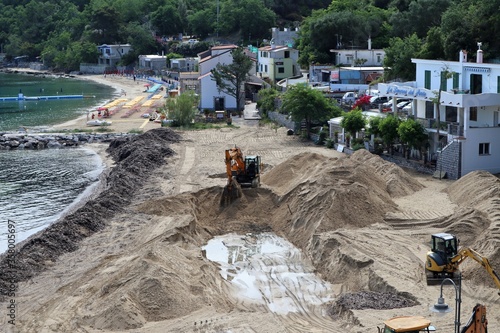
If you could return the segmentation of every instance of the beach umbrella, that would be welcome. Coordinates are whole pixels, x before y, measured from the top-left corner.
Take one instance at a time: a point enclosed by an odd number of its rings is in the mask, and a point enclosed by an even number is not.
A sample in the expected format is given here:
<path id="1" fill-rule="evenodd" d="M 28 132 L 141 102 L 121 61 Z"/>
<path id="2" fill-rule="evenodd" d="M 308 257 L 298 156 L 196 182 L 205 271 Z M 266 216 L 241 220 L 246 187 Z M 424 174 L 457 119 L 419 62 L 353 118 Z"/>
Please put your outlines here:
<path id="1" fill-rule="evenodd" d="M 144 84 L 145 88 L 146 87 L 152 86 L 149 84 Z"/>
<path id="2" fill-rule="evenodd" d="M 101 107 L 97 108 L 98 111 L 102 111 L 107 110 L 107 107 Z"/>

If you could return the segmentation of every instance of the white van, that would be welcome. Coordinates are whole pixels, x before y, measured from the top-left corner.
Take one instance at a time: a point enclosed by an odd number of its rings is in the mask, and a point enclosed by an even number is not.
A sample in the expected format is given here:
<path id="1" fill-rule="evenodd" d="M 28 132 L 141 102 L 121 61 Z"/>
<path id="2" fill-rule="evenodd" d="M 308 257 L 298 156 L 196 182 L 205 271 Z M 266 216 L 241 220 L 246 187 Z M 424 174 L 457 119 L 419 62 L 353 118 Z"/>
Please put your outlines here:
<path id="1" fill-rule="evenodd" d="M 357 97 L 357 94 L 354 92 L 346 92 L 341 99 L 343 104 L 352 104 L 356 101 Z"/>

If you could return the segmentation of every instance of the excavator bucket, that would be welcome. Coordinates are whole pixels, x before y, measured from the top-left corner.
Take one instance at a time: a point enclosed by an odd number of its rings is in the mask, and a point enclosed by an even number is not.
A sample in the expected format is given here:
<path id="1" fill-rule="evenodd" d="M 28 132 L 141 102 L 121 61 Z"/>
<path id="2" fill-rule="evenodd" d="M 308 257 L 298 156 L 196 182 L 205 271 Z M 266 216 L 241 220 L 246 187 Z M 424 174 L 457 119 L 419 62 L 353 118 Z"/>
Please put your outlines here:
<path id="1" fill-rule="evenodd" d="M 224 187 L 221 197 L 220 204 L 221 207 L 226 207 L 230 205 L 232 203 L 239 198 L 243 197 L 243 192 L 239 183 L 234 179 L 232 179 L 230 183 Z"/>

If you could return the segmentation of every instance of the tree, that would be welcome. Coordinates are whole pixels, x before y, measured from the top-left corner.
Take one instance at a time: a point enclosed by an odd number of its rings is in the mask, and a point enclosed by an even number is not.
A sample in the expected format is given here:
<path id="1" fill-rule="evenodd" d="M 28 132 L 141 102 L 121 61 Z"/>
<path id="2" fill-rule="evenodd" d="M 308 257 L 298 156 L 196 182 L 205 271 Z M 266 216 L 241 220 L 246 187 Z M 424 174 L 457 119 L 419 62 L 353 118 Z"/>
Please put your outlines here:
<path id="1" fill-rule="evenodd" d="M 306 124 L 306 132 L 308 138 L 310 134 L 311 124 L 314 121 L 324 122 L 333 117 L 340 116 L 342 112 L 340 108 L 336 106 L 329 100 L 325 97 L 321 91 L 312 88 L 305 83 L 301 83 L 290 87 L 288 89 L 283 95 L 283 102 L 281 107 L 282 111 L 290 114 L 293 121 L 297 122 L 301 122 L 304 120 Z"/>
<path id="2" fill-rule="evenodd" d="M 244 98 L 242 88 L 243 84 L 248 78 L 250 69 L 252 68 L 253 64 L 252 60 L 245 54 L 242 47 L 237 47 L 231 51 L 232 59 L 232 63 L 227 65 L 219 63 L 211 70 L 212 76 L 212 80 L 214 80 L 219 90 L 235 98 L 237 111 L 239 114 L 241 111 L 242 99 Z"/>
<path id="3" fill-rule="evenodd" d="M 187 91 L 175 98 L 168 99 L 165 106 L 168 111 L 169 117 L 175 122 L 173 123 L 182 126 L 189 126 L 192 122 L 197 111 L 198 97 L 193 91 Z"/>
<path id="4" fill-rule="evenodd" d="M 340 125 L 348 132 L 350 133 L 352 138 L 354 138 L 356 133 L 358 132 L 366 126 L 366 119 L 361 110 L 357 109 L 346 113 L 341 121 Z"/>
<path id="5" fill-rule="evenodd" d="M 424 147 L 428 139 L 428 135 L 423 125 L 417 121 L 413 119 L 408 119 L 405 121 L 401 122 L 398 128 L 398 134 L 401 142 L 408 146 L 409 148 L 413 148 L 421 151 L 421 148 Z"/>
<path id="6" fill-rule="evenodd" d="M 371 117 L 368 122 L 368 128 L 366 132 L 368 135 L 372 135 L 375 137 L 380 136 L 381 132 L 380 131 L 380 124 L 383 118 L 379 117 Z"/>
<path id="7" fill-rule="evenodd" d="M 410 2 L 407 10 L 395 12 L 389 21 L 392 25 L 395 36 L 404 37 L 408 36 L 414 33 L 420 38 L 424 38 L 431 27 L 440 27 L 442 14 L 452 4 L 452 0 L 419 0 Z"/>
<path id="8" fill-rule="evenodd" d="M 420 57 L 426 59 L 444 59 L 445 57 L 443 45 L 443 41 L 444 41 L 440 27 L 433 27 L 428 31 L 426 41 L 420 53 Z"/>
<path id="9" fill-rule="evenodd" d="M 398 130 L 400 122 L 400 119 L 392 115 L 387 116 L 387 117 L 380 121 L 379 126 L 378 126 L 383 140 L 386 145 L 388 151 L 392 151 L 392 146 L 396 141 L 398 137 Z"/>
<path id="10" fill-rule="evenodd" d="M 403 39 L 399 38 L 400 37 L 391 38 L 389 47 L 385 49 L 386 55 L 384 59 L 384 66 L 387 70 L 388 74 L 386 78 L 390 79 L 415 80 L 416 65 L 411 62 L 411 58 L 417 57 L 422 49 L 422 42 L 415 33 L 410 36 Z"/>
<path id="11" fill-rule="evenodd" d="M 277 90 L 273 88 L 267 88 L 259 90 L 258 95 L 257 108 L 261 111 L 262 111 L 264 115 L 267 115 L 269 111 L 271 111 L 275 110 L 275 101 L 279 94 Z"/>
<path id="12" fill-rule="evenodd" d="M 177 34 L 183 30 L 182 21 L 175 2 L 173 1 L 168 1 L 166 4 L 156 9 L 151 15 L 151 21 L 154 26 L 157 30 L 157 35 L 162 36 L 166 36 L 173 35 Z"/>

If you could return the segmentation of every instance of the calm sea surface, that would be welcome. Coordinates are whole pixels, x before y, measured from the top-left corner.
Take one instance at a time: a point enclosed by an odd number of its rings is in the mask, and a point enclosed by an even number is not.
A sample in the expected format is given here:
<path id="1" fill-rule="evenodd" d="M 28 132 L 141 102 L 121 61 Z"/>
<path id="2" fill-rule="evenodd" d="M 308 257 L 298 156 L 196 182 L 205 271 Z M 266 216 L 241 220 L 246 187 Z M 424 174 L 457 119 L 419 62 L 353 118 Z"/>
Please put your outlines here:
<path id="1" fill-rule="evenodd" d="M 73 205 L 87 196 L 96 184 L 103 167 L 102 162 L 96 154 L 85 148 L 60 149 L 0 151 L 0 254 L 7 249 L 7 219 L 16 222 L 16 242 L 26 239 L 30 235 L 42 229 L 53 222 Z M 27 96 L 83 95 L 87 98 L 40 101 L 0 101 L 0 131 L 17 131 L 20 126 L 26 126 L 31 131 L 42 130 L 52 125 L 77 118 L 98 105 L 102 105 L 116 96 L 117 92 L 113 88 L 73 78 L 60 78 L 0 73 L 0 97 L 12 97 L 22 93 Z"/>

